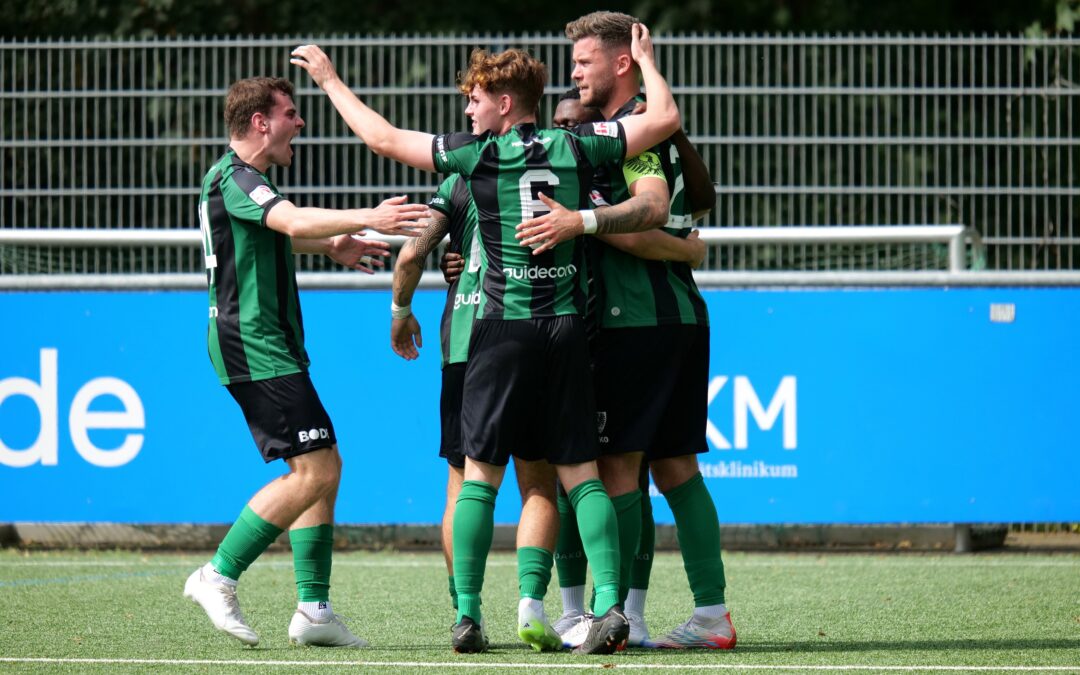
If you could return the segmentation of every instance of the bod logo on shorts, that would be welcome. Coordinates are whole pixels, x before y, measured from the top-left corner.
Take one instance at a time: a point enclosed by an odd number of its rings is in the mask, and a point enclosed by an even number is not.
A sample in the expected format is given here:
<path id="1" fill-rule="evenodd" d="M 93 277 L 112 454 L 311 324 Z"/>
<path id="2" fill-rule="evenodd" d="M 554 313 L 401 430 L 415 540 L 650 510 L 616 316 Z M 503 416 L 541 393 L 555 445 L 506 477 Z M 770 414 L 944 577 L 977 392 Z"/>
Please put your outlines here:
<path id="1" fill-rule="evenodd" d="M 319 440 L 328 439 L 328 430 L 324 428 L 312 428 L 309 430 L 298 432 L 298 437 L 300 442 L 304 443 L 310 440 Z"/>

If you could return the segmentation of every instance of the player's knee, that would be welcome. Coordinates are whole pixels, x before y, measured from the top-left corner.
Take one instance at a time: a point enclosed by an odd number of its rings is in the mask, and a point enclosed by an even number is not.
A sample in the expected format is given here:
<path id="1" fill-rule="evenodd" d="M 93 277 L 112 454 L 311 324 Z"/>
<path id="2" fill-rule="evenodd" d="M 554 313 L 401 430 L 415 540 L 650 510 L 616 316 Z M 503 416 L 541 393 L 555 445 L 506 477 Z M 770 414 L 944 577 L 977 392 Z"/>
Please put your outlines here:
<path id="1" fill-rule="evenodd" d="M 610 497 L 614 497 L 629 493 L 639 489 L 639 470 L 641 458 L 639 453 L 628 453 L 620 455 L 604 456 L 598 462 L 598 469 L 600 477 Z"/>
<path id="2" fill-rule="evenodd" d="M 340 472 L 332 470 L 328 466 L 327 470 L 316 472 L 312 472 L 308 477 L 308 489 L 310 495 L 320 499 L 329 495 L 337 488 L 340 480 Z"/>
<path id="3" fill-rule="evenodd" d="M 543 482 L 534 482 L 519 484 L 519 491 L 523 503 L 534 498 L 540 498 L 555 503 L 556 497 L 556 485 L 553 478 L 551 481 Z"/>
<path id="4" fill-rule="evenodd" d="M 659 491 L 665 493 L 681 485 L 694 476 L 698 471 L 698 467 L 696 455 L 688 455 L 686 456 L 666 459 L 653 462 L 650 467 L 653 479 Z"/>
<path id="5" fill-rule="evenodd" d="M 335 448 L 327 448 L 310 454 L 300 456 L 293 466 L 293 474 L 297 482 L 297 488 L 302 492 L 303 496 L 309 499 L 320 499 L 332 493 L 338 486 L 341 477 L 342 461 Z"/>

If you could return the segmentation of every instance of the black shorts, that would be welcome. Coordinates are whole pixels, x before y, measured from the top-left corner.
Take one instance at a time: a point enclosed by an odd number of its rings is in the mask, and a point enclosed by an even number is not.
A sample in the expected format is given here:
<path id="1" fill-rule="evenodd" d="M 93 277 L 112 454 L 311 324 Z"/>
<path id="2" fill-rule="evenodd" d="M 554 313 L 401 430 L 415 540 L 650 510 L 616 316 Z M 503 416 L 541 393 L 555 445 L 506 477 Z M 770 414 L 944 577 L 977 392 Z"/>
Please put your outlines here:
<path id="1" fill-rule="evenodd" d="M 551 318 L 516 320 L 477 320 L 471 338 L 462 409 L 463 453 L 476 460 L 502 466 L 513 456 L 529 461 L 544 459 L 553 464 L 576 464 L 594 460 L 597 456 L 595 410 L 585 334 L 581 317 L 572 315 Z"/>
<path id="2" fill-rule="evenodd" d="M 335 445 L 336 437 L 332 424 L 312 384 L 309 375 L 305 372 L 258 381 L 226 385 L 229 392 L 241 407 L 255 442 L 265 462 L 289 458 Z"/>
<path id="3" fill-rule="evenodd" d="M 441 442 L 439 456 L 446 459 L 448 464 L 454 467 L 463 468 L 465 464 L 465 457 L 462 451 L 461 432 L 462 398 L 467 362 L 447 364 L 443 367 L 440 403 L 441 423 Z"/>
<path id="4" fill-rule="evenodd" d="M 707 452 L 706 430 L 708 401 L 709 331 L 708 326 L 688 325 L 664 325 L 655 327 L 602 329 L 596 338 L 593 357 L 600 453 L 604 455 L 642 451 L 648 461 Z"/>

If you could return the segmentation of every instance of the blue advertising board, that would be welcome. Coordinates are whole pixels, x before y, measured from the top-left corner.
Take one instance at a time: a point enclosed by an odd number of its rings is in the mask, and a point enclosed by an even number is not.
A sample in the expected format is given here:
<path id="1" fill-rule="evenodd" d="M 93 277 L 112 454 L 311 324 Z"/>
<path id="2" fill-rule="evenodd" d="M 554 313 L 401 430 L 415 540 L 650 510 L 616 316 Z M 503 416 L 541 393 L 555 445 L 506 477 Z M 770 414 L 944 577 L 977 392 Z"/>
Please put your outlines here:
<path id="1" fill-rule="evenodd" d="M 839 523 L 1080 521 L 1080 451 L 1071 420 L 1080 399 L 1080 357 L 1072 346 L 1080 330 L 1080 288 L 705 290 L 712 322 L 707 453 L 698 459 L 724 523 Z M 83 521 L 139 523 L 230 523 L 254 491 L 284 470 L 281 463 L 263 465 L 238 407 L 214 376 L 206 353 L 206 294 L 194 292 L 15 292 L 0 294 L 6 329 L 0 335 L 0 521 Z M 339 523 L 437 523 L 444 504 L 445 464 L 437 457 L 439 380 L 438 321 L 444 294 L 420 291 L 413 304 L 427 337 L 420 360 L 406 363 L 389 351 L 389 292 L 307 291 L 302 296 L 312 378 L 334 422 L 346 468 L 337 506 Z M 514 523 L 521 504 L 509 476 L 496 509 L 496 522 Z M 653 494 L 657 522 L 673 522 L 662 497 Z"/>

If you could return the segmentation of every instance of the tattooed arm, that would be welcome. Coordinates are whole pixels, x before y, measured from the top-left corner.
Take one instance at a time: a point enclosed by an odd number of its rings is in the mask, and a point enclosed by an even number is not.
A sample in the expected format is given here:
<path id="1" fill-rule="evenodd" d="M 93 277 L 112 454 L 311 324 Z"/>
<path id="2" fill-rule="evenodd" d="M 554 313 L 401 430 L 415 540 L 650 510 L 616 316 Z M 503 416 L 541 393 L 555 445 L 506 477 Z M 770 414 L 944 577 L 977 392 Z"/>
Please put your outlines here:
<path id="1" fill-rule="evenodd" d="M 632 198 L 616 205 L 594 210 L 597 226 L 595 235 L 635 233 L 662 227 L 668 222 L 669 192 L 666 179 L 650 176 L 633 181 L 629 188 Z M 583 212 L 567 209 L 543 193 L 538 193 L 539 199 L 550 209 L 548 213 L 518 224 L 516 237 L 523 245 L 536 246 L 532 255 L 538 255 L 562 242 L 584 234 Z"/>
<path id="2" fill-rule="evenodd" d="M 407 240 L 401 250 L 393 269 L 392 290 L 393 304 L 400 308 L 404 317 L 391 319 L 391 346 L 393 351 L 406 360 L 416 359 L 419 355 L 418 348 L 422 347 L 422 338 L 419 324 L 415 316 L 408 309 L 423 272 L 424 263 L 426 259 L 448 232 L 449 218 L 439 211 L 433 209 L 424 229 L 417 238 Z"/>

